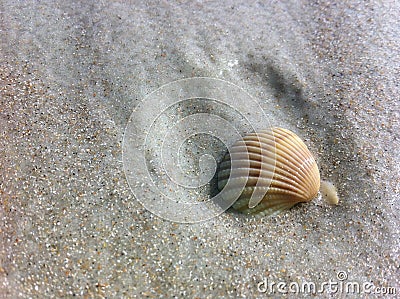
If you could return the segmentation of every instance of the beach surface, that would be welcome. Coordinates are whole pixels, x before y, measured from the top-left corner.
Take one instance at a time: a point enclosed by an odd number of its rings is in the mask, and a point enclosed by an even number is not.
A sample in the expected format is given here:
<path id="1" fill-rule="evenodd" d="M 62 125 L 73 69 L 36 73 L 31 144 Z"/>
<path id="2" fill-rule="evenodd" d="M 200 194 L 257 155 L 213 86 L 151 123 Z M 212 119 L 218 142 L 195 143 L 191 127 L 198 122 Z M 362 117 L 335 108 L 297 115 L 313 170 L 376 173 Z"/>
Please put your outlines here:
<path id="1" fill-rule="evenodd" d="M 400 52 L 399 3 L 348 1 L 336 4 L 326 1 L 270 1 L 247 4 L 236 1 L 213 2 L 203 1 L 4 1 L 0 1 L 0 298 L 260 298 L 273 297 L 302 298 L 314 293 L 318 298 L 361 297 L 373 292 L 375 297 L 395 298 L 394 292 L 400 293 L 400 162 Z M 323 179 L 333 182 L 337 188 L 340 200 L 337 206 L 328 205 L 319 197 L 308 203 L 300 204 L 274 217 L 255 218 L 229 210 L 208 220 L 195 223 L 182 223 L 156 215 L 172 212 L 157 201 L 161 195 L 142 191 L 133 181 L 144 177 L 134 166 L 135 152 L 125 147 L 124 133 L 129 132 L 131 141 L 147 130 L 146 144 L 152 148 L 155 162 L 163 141 L 185 140 L 184 129 L 174 126 L 183 117 L 201 113 L 220 116 L 246 133 L 246 126 L 240 120 L 248 115 L 251 124 L 263 111 L 267 115 L 256 123 L 287 128 L 300 136 L 315 156 Z M 144 105 L 153 92 L 174 81 L 196 77 L 215 78 L 250 94 L 253 102 L 234 98 L 231 106 L 198 98 L 171 105 Z M 200 135 L 182 146 L 180 168 L 189 173 L 198 174 L 196 154 L 203 153 L 221 158 L 224 147 L 214 139 Z M 160 183 L 167 195 L 202 202 L 213 194 L 209 184 L 195 190 Z M 203 123 L 213 128 L 222 127 L 209 119 Z M 167 146 L 167 158 L 177 150 Z M 150 168 L 153 159 L 148 158 L 146 166 Z M 148 119 L 152 126 L 143 127 Z M 254 103 L 261 109 L 250 109 Z"/>

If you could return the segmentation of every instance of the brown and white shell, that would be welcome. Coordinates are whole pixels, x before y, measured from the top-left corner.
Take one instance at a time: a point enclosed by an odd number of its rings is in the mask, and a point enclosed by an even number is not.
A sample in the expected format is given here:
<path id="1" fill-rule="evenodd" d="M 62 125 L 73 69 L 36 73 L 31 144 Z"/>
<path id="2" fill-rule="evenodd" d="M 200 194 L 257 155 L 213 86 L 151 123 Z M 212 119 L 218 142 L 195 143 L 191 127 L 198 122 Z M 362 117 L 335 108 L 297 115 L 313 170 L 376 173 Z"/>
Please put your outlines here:
<path id="1" fill-rule="evenodd" d="M 320 188 L 320 174 L 315 159 L 302 140 L 294 133 L 286 129 L 277 127 L 246 135 L 243 139 L 238 141 L 232 146 L 220 165 L 218 173 L 218 188 L 224 191 L 224 199 L 233 203 L 233 208 L 247 214 L 275 215 L 287 209 L 300 202 L 307 202 L 316 197 Z"/>

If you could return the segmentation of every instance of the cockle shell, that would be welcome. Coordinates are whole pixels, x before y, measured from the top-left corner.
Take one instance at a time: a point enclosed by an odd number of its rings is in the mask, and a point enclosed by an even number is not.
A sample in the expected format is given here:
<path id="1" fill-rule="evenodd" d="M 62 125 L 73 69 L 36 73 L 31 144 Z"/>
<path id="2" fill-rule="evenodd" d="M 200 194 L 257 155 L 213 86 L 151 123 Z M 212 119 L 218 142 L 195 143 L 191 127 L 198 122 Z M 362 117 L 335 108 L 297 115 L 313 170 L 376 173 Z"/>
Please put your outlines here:
<path id="1" fill-rule="evenodd" d="M 302 140 L 294 133 L 286 129 L 277 127 L 246 135 L 243 139 L 238 141 L 232 146 L 220 165 L 218 173 L 218 188 L 225 191 L 224 199 L 233 202 L 233 208 L 247 214 L 275 215 L 287 209 L 300 202 L 307 202 L 316 197 L 320 188 L 320 174 L 315 159 Z"/>

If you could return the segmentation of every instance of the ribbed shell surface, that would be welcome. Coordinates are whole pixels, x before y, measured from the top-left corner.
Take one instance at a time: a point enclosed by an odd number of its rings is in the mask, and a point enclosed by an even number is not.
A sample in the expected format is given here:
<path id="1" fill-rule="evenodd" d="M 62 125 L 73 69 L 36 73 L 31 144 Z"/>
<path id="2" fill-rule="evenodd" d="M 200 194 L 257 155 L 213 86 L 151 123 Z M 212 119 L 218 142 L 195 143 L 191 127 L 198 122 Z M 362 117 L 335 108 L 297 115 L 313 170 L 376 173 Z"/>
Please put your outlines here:
<path id="1" fill-rule="evenodd" d="M 237 199 L 233 205 L 235 209 L 249 214 L 258 213 L 265 215 L 273 215 L 291 207 L 297 203 L 310 201 L 316 196 L 320 187 L 320 175 L 315 159 L 302 140 L 295 134 L 287 129 L 279 128 L 273 128 L 255 133 L 249 134 L 232 146 L 220 165 L 218 173 L 218 186 L 220 190 L 224 189 L 226 200 L 233 201 Z"/>

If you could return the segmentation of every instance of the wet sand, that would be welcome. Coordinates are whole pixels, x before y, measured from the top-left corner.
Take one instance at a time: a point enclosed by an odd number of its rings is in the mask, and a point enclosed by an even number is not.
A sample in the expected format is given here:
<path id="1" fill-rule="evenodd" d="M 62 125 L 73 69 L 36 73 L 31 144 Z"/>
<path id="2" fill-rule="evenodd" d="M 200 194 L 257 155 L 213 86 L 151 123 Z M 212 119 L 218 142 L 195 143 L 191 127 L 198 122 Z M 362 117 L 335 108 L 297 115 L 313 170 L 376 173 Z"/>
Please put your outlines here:
<path id="1" fill-rule="evenodd" d="M 139 3 L 110 1 L 90 5 L 84 1 L 42 1 L 38 3 L 3 1 L 1 5 L 0 74 L 0 126 L 2 134 L 0 164 L 0 298 L 165 298 L 260 298 L 281 296 L 276 284 L 284 281 L 290 298 L 306 297 L 309 293 L 294 294 L 287 287 L 312 282 L 319 289 L 330 280 L 341 285 L 349 282 L 374 284 L 369 290 L 390 291 L 392 286 L 400 293 L 399 234 L 400 145 L 399 138 L 400 100 L 399 5 L 350 1 L 345 4 L 311 3 L 304 1 L 250 5 L 228 0 L 224 4 L 201 2 L 170 4 L 166 2 Z M 267 124 L 288 128 L 301 136 L 317 158 L 322 177 L 337 184 L 340 200 L 337 207 L 328 206 L 319 198 L 309 203 L 299 205 L 276 217 L 255 219 L 230 210 L 211 220 L 195 224 L 181 224 L 162 219 L 148 211 L 133 194 L 127 182 L 123 168 L 122 149 L 124 131 L 132 112 L 149 93 L 169 82 L 197 76 L 217 78 L 232 82 L 250 94 L 268 115 Z M 318 298 L 331 298 L 325 288 Z M 207 196 L 207 190 L 200 190 L 199 196 Z"/>

